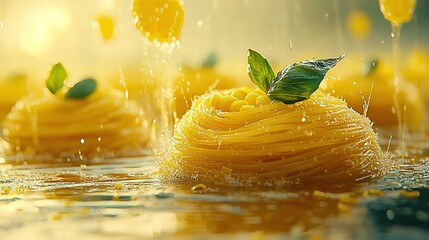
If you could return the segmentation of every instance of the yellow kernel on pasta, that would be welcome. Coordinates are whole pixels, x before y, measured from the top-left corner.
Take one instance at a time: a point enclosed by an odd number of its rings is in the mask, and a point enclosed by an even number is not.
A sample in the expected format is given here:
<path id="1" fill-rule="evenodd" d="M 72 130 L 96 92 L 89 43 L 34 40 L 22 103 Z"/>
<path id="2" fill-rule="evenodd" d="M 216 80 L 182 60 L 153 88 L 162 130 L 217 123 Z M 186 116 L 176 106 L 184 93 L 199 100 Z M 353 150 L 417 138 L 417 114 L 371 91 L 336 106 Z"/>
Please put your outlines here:
<path id="1" fill-rule="evenodd" d="M 252 93 L 254 89 L 251 88 L 247 86 L 242 86 L 244 87 L 239 88 L 246 92 L 246 95 L 250 93 L 251 91 Z"/>
<path id="2" fill-rule="evenodd" d="M 256 105 L 259 106 L 267 105 L 267 104 L 271 103 L 271 100 L 267 97 L 269 96 L 263 95 L 261 95 L 257 97 L 256 100 Z"/>
<path id="3" fill-rule="evenodd" d="M 216 108 L 220 102 L 222 98 L 222 96 L 221 95 L 216 93 L 216 94 L 213 95 L 210 99 L 210 105 Z"/>
<path id="4" fill-rule="evenodd" d="M 231 95 L 235 97 L 240 100 L 244 100 L 247 95 L 246 91 L 245 91 L 241 89 L 237 89 L 233 91 Z"/>
<path id="5" fill-rule="evenodd" d="M 248 102 L 244 100 L 238 100 L 234 102 L 233 102 L 230 107 L 230 111 L 235 112 L 239 112 L 242 106 L 247 105 L 248 105 Z"/>
<path id="6" fill-rule="evenodd" d="M 251 92 L 245 97 L 245 101 L 249 102 L 247 103 L 251 105 L 256 105 L 256 99 L 258 96 L 259 95 L 253 92 Z"/>
<path id="7" fill-rule="evenodd" d="M 224 96 L 223 96 L 217 108 L 220 110 L 225 111 L 229 111 L 230 107 L 232 103 L 238 100 L 238 99 L 230 95 L 226 95 Z"/>
<path id="8" fill-rule="evenodd" d="M 255 106 L 251 105 L 244 105 L 240 108 L 240 112 L 248 110 L 255 109 Z"/>
<path id="9" fill-rule="evenodd" d="M 259 89 L 255 89 L 254 92 L 260 95 L 265 95 L 266 93 L 262 90 L 258 88 Z"/>

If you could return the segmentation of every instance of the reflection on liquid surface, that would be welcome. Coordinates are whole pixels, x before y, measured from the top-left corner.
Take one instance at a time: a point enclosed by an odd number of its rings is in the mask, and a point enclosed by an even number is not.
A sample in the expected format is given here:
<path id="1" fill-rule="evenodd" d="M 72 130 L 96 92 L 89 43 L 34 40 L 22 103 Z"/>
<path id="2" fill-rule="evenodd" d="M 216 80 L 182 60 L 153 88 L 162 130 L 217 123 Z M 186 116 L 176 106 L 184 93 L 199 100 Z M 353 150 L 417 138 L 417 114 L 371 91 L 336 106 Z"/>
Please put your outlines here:
<path id="1" fill-rule="evenodd" d="M 226 236 L 238 239 L 282 239 L 287 236 L 296 239 L 428 239 L 429 209 L 429 163 L 427 157 L 410 163 L 400 165 L 387 176 L 375 182 L 355 186 L 303 187 L 293 189 L 260 187 L 256 188 L 232 188 L 228 189 L 202 185 L 192 187 L 184 183 L 169 183 L 161 182 L 156 173 L 156 161 L 151 157 L 141 158 L 119 159 L 100 165 L 72 167 L 66 166 L 51 168 L 44 166 L 0 166 L 0 231 L 1 239 L 22 239 L 31 235 L 33 239 L 139 239 L 147 237 L 194 239 L 213 239 Z"/>

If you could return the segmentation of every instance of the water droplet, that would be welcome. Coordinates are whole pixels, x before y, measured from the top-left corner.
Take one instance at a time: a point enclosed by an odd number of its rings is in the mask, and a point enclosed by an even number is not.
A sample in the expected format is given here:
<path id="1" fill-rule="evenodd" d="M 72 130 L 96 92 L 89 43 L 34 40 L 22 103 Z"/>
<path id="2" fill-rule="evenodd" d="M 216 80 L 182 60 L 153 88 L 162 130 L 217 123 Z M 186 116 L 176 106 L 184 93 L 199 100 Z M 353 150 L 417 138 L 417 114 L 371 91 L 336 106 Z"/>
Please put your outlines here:
<path id="1" fill-rule="evenodd" d="M 80 143 L 83 144 L 85 143 L 85 141 L 82 137 L 82 139 L 80 139 Z"/>
<path id="2" fill-rule="evenodd" d="M 293 46 L 292 40 L 293 39 L 289 38 L 289 49 L 292 50 Z"/>
<path id="3" fill-rule="evenodd" d="M 202 20 L 198 20 L 197 22 L 197 26 L 200 27 L 202 27 L 204 22 Z"/>
<path id="4" fill-rule="evenodd" d="M 90 24 L 92 29 L 97 29 L 99 26 L 97 22 L 98 21 L 91 21 L 91 23 Z"/>

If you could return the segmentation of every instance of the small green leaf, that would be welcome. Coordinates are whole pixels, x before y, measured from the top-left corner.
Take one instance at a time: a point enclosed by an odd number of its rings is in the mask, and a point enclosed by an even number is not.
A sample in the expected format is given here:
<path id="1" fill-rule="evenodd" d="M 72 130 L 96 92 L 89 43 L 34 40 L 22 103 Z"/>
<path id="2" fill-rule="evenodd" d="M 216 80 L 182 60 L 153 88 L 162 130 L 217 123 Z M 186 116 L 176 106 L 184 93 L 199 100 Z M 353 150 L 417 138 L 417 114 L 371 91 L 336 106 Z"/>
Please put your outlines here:
<path id="1" fill-rule="evenodd" d="M 218 60 L 217 57 L 216 53 L 212 52 L 206 57 L 207 58 L 203 61 L 202 66 L 204 68 L 212 68 L 216 65 Z"/>
<path id="2" fill-rule="evenodd" d="M 281 70 L 277 74 L 274 80 L 271 82 L 269 90 L 266 94 L 273 100 L 280 101 L 287 104 L 291 104 L 308 99 L 318 88 L 320 83 L 324 78 L 327 72 L 336 65 L 339 61 L 345 57 L 345 54 L 337 58 L 316 60 L 308 60 L 292 64 Z"/>
<path id="3" fill-rule="evenodd" d="M 82 99 L 87 97 L 92 93 L 95 91 L 97 85 L 95 80 L 93 79 L 86 79 L 77 83 L 71 88 L 69 90 L 65 95 L 66 100 L 67 99 Z"/>
<path id="4" fill-rule="evenodd" d="M 56 63 L 52 68 L 46 81 L 46 85 L 49 90 L 52 94 L 54 94 L 63 87 L 64 83 L 64 81 L 67 77 L 68 75 L 66 71 L 61 63 Z"/>
<path id="5" fill-rule="evenodd" d="M 275 77 L 275 75 L 270 65 L 267 60 L 258 53 L 256 51 L 249 49 L 248 52 L 248 61 L 247 70 L 249 75 L 251 79 L 259 88 L 265 92 L 267 92 L 269 88 L 271 83 Z"/>
<path id="6" fill-rule="evenodd" d="M 378 60 L 376 59 L 371 59 L 373 60 L 369 61 L 366 67 L 365 71 L 367 76 L 371 75 L 376 69 L 378 65 Z"/>

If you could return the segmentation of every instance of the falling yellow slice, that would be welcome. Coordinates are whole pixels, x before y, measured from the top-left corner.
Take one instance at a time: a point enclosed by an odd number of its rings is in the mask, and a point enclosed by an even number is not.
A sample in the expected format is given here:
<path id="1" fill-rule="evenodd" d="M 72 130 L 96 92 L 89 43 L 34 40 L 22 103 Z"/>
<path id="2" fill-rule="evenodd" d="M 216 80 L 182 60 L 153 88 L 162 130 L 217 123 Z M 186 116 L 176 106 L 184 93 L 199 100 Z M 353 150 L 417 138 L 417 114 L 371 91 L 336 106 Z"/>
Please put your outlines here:
<path id="1" fill-rule="evenodd" d="M 403 23 L 411 21 L 414 11 L 416 3 L 416 0 L 379 0 L 380 9 L 386 19 L 392 23 L 392 24 L 397 26 Z"/>
<path id="2" fill-rule="evenodd" d="M 99 15 L 97 18 L 97 20 L 99 27 L 101 33 L 104 40 L 107 41 L 111 39 L 113 37 L 114 31 L 115 26 L 114 21 L 110 16 L 104 15 Z"/>
<path id="3" fill-rule="evenodd" d="M 132 11 L 132 14 L 135 19 L 136 26 L 142 35 L 146 36 L 151 41 L 156 40 L 160 42 L 173 42 L 179 39 L 184 19 L 184 11 L 182 2 L 179 0 L 134 0 Z"/>

